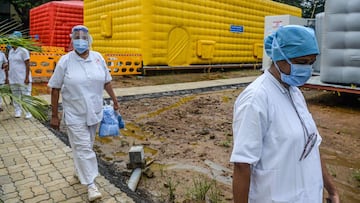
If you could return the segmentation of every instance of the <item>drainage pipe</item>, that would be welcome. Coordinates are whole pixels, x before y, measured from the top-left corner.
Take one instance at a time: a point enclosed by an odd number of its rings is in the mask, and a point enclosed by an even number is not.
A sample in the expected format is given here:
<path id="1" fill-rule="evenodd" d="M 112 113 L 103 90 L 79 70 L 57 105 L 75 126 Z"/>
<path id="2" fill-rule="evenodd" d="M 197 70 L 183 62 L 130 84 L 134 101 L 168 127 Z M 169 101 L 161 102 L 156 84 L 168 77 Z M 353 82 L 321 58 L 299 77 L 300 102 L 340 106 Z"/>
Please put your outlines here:
<path id="1" fill-rule="evenodd" d="M 142 173 L 140 172 L 142 172 L 141 168 L 137 168 L 135 169 L 134 169 L 132 173 L 128 182 L 128 187 L 133 191 L 135 191 L 138 183 L 140 179 Z"/>

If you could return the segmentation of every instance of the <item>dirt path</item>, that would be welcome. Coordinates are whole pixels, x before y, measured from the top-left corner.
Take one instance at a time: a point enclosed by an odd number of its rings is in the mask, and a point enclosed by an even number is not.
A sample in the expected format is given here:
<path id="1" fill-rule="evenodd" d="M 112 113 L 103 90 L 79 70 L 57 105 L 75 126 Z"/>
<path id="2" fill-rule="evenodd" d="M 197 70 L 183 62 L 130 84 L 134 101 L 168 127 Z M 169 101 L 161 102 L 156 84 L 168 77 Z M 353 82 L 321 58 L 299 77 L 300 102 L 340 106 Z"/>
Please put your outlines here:
<path id="1" fill-rule="evenodd" d="M 112 182 L 138 200 L 144 199 L 148 202 L 172 202 L 185 202 L 195 196 L 202 197 L 201 189 L 211 187 L 206 197 L 214 202 L 232 202 L 231 182 L 232 166 L 229 161 L 232 145 L 232 132 L 231 128 L 233 104 L 236 98 L 241 92 L 243 88 L 225 90 L 177 96 L 137 99 L 122 101 L 120 106 L 122 114 L 126 122 L 126 129 L 121 131 L 123 136 L 119 137 L 96 138 L 95 149 L 100 159 L 100 169 Z M 360 203 L 360 97 L 352 95 L 339 95 L 335 93 L 303 89 L 303 93 L 323 139 L 321 147 L 321 151 L 331 175 L 335 177 L 336 184 L 340 191 L 342 202 L 351 203 Z M 262 74 L 257 70 L 239 70 L 234 71 L 203 73 L 168 73 L 163 75 L 114 77 L 113 87 L 127 87 L 166 84 L 238 77 Z M 132 145 L 143 145 L 149 169 L 142 177 L 136 193 L 130 192 L 125 183 L 132 172 L 125 167 L 128 162 L 128 151 Z M 35 93 L 49 93 L 44 84 L 34 84 Z M 65 141 L 67 136 L 59 135 Z"/>
<path id="2" fill-rule="evenodd" d="M 232 202 L 231 185 L 232 166 L 229 162 L 232 144 L 232 132 L 231 128 L 233 104 L 236 98 L 243 89 L 235 89 L 191 95 L 142 99 L 138 100 L 125 101 L 121 103 L 121 111 L 126 121 L 126 129 L 122 131 L 123 137 L 105 138 L 97 138 L 95 147 L 100 158 L 110 164 L 127 176 L 130 172 L 125 168 L 128 161 L 128 151 L 132 145 L 144 145 L 147 163 L 151 162 L 149 177 L 143 176 L 137 189 L 149 192 L 153 201 L 166 202 L 170 199 L 175 199 L 175 202 L 182 202 L 198 193 L 204 184 L 217 185 L 208 193 L 207 198 L 213 200 L 220 199 L 224 202 Z M 331 92 L 325 92 L 305 89 L 304 94 L 323 139 L 321 150 L 330 172 L 334 176 L 342 198 L 343 202 L 351 203 L 360 202 L 360 98 L 349 95 L 338 95 Z M 149 85 L 208 79 L 216 79 L 242 76 L 244 72 L 200 74 L 185 74 L 144 77 L 129 77 L 118 79 L 113 86 L 118 87 Z M 255 71 L 247 70 L 251 74 L 260 74 Z"/>

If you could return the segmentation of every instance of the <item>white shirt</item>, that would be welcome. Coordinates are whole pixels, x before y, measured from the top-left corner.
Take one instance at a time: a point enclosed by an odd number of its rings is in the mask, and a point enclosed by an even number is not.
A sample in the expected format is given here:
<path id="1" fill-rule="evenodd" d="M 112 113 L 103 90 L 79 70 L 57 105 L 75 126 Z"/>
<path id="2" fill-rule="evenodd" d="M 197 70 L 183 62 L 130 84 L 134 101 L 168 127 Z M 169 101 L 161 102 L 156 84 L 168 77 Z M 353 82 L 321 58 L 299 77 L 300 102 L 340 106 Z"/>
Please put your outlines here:
<path id="1" fill-rule="evenodd" d="M 308 110 L 303 96 L 300 90 L 296 87 L 290 87 L 289 91 L 285 88 L 266 70 L 264 74 L 259 77 L 244 90 L 237 99 L 234 106 L 233 124 L 234 144 L 230 162 L 247 163 L 251 165 L 251 170 L 249 200 L 250 203 L 301 203 L 309 202 L 314 203 L 322 203 L 322 195 L 323 183 L 319 150 L 321 139 L 320 134 L 317 138 L 317 142 L 307 158 L 299 162 L 299 160 L 304 148 L 305 142 L 303 126 L 295 110 L 294 105 L 303 120 L 308 131 L 312 133 L 318 133 L 314 120 Z"/>
<path id="2" fill-rule="evenodd" d="M 61 57 L 52 76 L 49 81 L 48 86 L 52 88 L 61 88 L 64 122 L 69 125 L 86 123 L 89 126 L 100 122 L 102 118 L 103 96 L 104 85 L 112 79 L 108 70 L 104 59 L 98 52 L 90 51 L 87 59 L 84 59 L 79 56 L 73 51 Z"/>
<path id="3" fill-rule="evenodd" d="M 17 47 L 15 51 L 13 47 L 10 49 L 8 57 L 9 61 L 9 70 L 8 75 L 10 84 L 24 84 L 25 79 L 26 75 L 26 68 L 25 61 L 30 59 L 30 55 L 28 50 L 22 47 Z M 31 71 L 29 74 L 29 82 L 31 83 L 32 82 Z"/>
<path id="4" fill-rule="evenodd" d="M 4 53 L 0 51 L 0 84 L 4 84 L 5 82 L 6 77 L 4 69 L 2 67 L 3 64 L 8 62 Z"/>

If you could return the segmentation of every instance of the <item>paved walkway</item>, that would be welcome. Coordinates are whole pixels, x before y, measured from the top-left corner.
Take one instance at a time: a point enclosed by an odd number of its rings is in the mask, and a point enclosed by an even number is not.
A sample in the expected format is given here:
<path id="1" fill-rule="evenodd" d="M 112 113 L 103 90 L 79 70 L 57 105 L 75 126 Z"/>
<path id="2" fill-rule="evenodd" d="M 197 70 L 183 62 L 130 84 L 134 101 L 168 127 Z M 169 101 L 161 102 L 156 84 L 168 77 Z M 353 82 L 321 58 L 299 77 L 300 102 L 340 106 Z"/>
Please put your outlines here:
<path id="1" fill-rule="evenodd" d="M 87 202 L 87 192 L 86 187 L 80 184 L 73 176 L 74 165 L 73 166 L 71 149 L 58 139 L 54 134 L 38 121 L 34 119 L 27 120 L 23 118 L 13 118 L 13 109 L 10 107 L 7 112 L 6 110 L 0 113 L 0 202 L 11 203 L 26 202 L 33 203 L 42 202 L 46 203 L 51 202 L 61 203 L 62 202 L 73 203 Z M 115 89 L 116 95 L 119 96 L 155 93 L 166 92 L 178 90 L 195 89 L 212 87 L 251 82 L 257 77 L 242 78 L 196 82 L 177 84 L 127 88 Z M 101 202 L 109 203 L 116 202 L 135 202 L 101 175 L 95 180 L 103 196 Z M 44 95 L 40 97 L 50 102 L 50 95 Z"/>
<path id="2" fill-rule="evenodd" d="M 78 180 L 73 177 L 74 166 L 73 165 L 71 149 L 61 141 L 41 123 L 34 119 L 27 120 L 23 118 L 14 118 L 12 108 L 10 112 L 4 111 L 0 113 L 0 202 L 11 203 L 25 202 L 34 203 L 40 202 L 47 203 L 51 202 L 58 203 L 62 202 L 71 203 L 80 203 L 87 202 L 87 190 L 86 186 L 81 185 Z M 104 202 L 108 203 L 117 202 L 135 202 L 101 175 L 95 180 L 103 196 L 102 200 L 97 202 Z"/>
<path id="3" fill-rule="evenodd" d="M 239 78 L 225 79 L 205 81 L 193 82 L 181 83 L 165 85 L 144 86 L 140 87 L 120 88 L 115 88 L 114 91 L 117 96 L 130 96 L 146 94 L 168 92 L 175 91 L 190 90 L 207 88 L 223 86 L 228 86 L 236 84 L 250 83 L 259 76 L 251 76 L 249 77 L 243 77 Z M 50 95 L 41 95 L 39 97 L 51 103 L 51 99 Z M 108 98 L 108 96 L 105 92 L 103 97 Z"/>

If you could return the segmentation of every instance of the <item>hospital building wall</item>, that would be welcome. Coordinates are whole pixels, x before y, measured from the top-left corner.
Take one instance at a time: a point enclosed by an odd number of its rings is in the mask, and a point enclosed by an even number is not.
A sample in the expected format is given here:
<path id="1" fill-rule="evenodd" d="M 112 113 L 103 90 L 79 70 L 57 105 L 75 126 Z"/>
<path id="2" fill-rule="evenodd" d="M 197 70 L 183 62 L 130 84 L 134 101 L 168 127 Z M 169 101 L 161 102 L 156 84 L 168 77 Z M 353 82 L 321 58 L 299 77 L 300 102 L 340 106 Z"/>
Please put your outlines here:
<path id="1" fill-rule="evenodd" d="M 263 54 L 264 22 L 265 16 L 287 14 L 300 17 L 302 11 L 298 8 L 268 0 L 210 0 L 204 1 L 182 0 L 123 0 L 119 1 L 109 0 L 84 0 L 84 24 L 88 27 L 93 37 L 92 48 L 101 53 L 141 54 L 144 66 L 184 66 L 200 64 L 235 64 L 260 62 Z"/>

